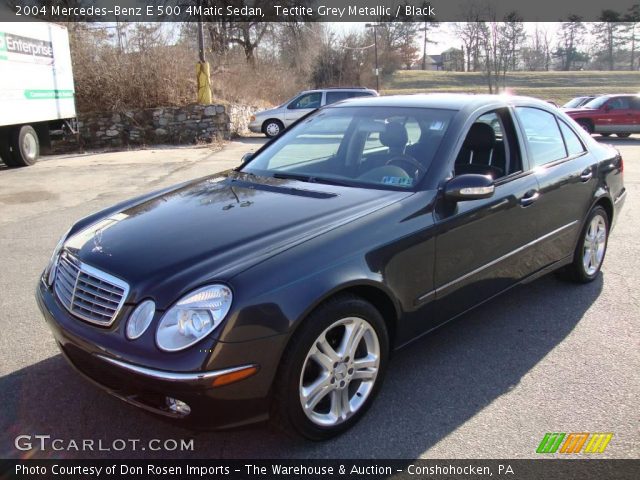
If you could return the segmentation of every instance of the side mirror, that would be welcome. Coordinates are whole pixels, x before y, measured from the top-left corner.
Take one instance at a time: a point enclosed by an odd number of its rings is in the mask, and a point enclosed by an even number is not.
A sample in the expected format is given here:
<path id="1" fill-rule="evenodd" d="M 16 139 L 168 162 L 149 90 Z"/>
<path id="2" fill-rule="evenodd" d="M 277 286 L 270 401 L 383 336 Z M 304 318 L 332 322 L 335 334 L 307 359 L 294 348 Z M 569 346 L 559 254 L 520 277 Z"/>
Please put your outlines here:
<path id="1" fill-rule="evenodd" d="M 253 156 L 253 152 L 248 152 L 244 154 L 241 159 L 241 162 L 243 165 L 247 163 L 251 160 Z"/>
<path id="2" fill-rule="evenodd" d="M 494 194 L 495 188 L 492 178 L 488 175 L 470 174 L 464 174 L 455 177 L 448 181 L 444 188 L 444 194 L 446 199 L 453 201 L 457 201 L 474 200 L 488 198 Z"/>

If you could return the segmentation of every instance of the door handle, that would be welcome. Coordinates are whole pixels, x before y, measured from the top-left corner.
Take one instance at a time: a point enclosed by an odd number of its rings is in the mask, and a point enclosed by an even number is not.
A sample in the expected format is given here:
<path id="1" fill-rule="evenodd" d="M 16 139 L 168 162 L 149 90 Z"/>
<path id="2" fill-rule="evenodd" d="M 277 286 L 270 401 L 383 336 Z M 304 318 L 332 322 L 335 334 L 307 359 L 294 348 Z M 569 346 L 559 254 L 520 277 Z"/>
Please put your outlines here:
<path id="1" fill-rule="evenodd" d="M 580 177 L 582 182 L 587 182 L 593 177 L 593 173 L 591 169 L 588 169 L 582 172 Z"/>
<path id="2" fill-rule="evenodd" d="M 521 206 L 525 207 L 530 205 L 537 201 L 540 196 L 539 192 L 535 190 L 532 190 L 528 192 L 520 199 L 520 202 Z"/>

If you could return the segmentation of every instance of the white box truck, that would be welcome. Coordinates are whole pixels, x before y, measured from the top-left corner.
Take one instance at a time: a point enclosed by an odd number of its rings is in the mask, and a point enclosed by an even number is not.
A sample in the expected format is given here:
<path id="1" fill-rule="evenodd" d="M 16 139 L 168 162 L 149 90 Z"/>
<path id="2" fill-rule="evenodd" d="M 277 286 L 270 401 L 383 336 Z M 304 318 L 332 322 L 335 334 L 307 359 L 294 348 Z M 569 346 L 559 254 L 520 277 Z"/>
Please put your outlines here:
<path id="1" fill-rule="evenodd" d="M 41 147 L 50 147 L 50 132 L 73 129 L 75 115 L 74 86 L 68 34 L 66 27 L 55 24 L 43 22 L 0 22 L 0 156 L 7 166 L 15 167 L 31 165 L 37 161 Z"/>

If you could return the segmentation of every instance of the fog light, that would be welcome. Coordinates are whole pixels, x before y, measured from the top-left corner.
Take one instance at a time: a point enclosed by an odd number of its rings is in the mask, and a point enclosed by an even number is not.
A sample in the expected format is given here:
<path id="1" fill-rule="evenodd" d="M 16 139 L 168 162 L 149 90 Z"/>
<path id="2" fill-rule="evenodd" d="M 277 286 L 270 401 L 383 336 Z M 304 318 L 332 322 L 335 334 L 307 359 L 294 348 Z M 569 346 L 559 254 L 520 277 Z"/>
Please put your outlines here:
<path id="1" fill-rule="evenodd" d="M 191 410 L 188 404 L 180 400 L 170 397 L 166 397 L 166 404 L 169 409 L 174 413 L 184 416 L 190 414 Z"/>

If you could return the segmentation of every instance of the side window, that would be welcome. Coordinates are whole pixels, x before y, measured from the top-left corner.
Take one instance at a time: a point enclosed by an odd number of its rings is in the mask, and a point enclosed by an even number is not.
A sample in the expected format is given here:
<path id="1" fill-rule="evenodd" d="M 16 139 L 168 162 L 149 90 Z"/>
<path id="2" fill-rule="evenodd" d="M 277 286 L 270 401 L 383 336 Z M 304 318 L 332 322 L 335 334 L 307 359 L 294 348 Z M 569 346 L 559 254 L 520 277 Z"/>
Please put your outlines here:
<path id="1" fill-rule="evenodd" d="M 559 121 L 560 128 L 565 141 L 566 147 L 569 155 L 577 155 L 585 151 L 585 149 L 580 139 L 566 123 L 562 121 Z"/>
<path id="2" fill-rule="evenodd" d="M 607 107 L 612 110 L 622 110 L 629 109 L 630 107 L 629 103 L 629 98 L 627 97 L 617 97 L 612 99 L 607 103 Z"/>
<path id="3" fill-rule="evenodd" d="M 416 144 L 419 142 L 422 133 L 421 128 L 418 122 L 415 118 L 410 117 L 406 121 L 404 125 L 407 131 L 409 144 Z"/>
<path id="4" fill-rule="evenodd" d="M 353 96 L 350 92 L 338 91 L 329 91 L 327 92 L 326 93 L 326 105 L 328 105 L 339 101 L 344 100 Z"/>
<path id="5" fill-rule="evenodd" d="M 484 114 L 477 118 L 470 128 L 466 135 L 462 146 L 455 160 L 455 175 L 468 174 L 477 174 L 490 175 L 494 180 L 521 171 L 521 164 L 518 146 L 511 115 L 508 109 L 499 109 Z"/>
<path id="6" fill-rule="evenodd" d="M 353 97 L 374 96 L 373 95 L 373 93 L 366 91 L 353 91 L 355 92 L 350 92 L 350 96 Z"/>
<path id="7" fill-rule="evenodd" d="M 638 96 L 632 98 L 630 104 L 631 102 L 631 108 L 634 110 L 640 110 L 640 96 Z"/>
<path id="8" fill-rule="evenodd" d="M 321 106 L 322 92 L 313 92 L 301 96 L 287 107 L 290 109 L 301 109 L 318 108 Z"/>
<path id="9" fill-rule="evenodd" d="M 543 165 L 566 157 L 567 154 L 562 136 L 554 115 L 550 113 L 540 109 L 529 107 L 517 107 L 516 110 L 525 133 L 526 138 L 529 145 L 531 155 L 532 167 Z"/>

